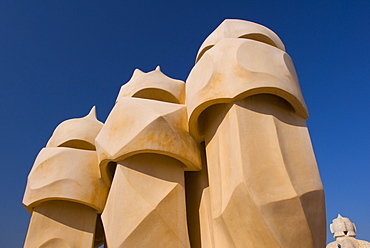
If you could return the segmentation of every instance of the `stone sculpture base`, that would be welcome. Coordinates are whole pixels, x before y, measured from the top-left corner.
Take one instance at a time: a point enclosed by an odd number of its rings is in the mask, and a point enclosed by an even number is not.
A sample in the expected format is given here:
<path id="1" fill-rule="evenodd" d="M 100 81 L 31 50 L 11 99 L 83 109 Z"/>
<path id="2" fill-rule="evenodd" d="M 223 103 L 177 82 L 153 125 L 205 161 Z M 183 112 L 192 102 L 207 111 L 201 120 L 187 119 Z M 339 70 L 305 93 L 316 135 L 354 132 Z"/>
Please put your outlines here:
<path id="1" fill-rule="evenodd" d="M 247 247 L 252 248 L 269 247 L 294 248 L 298 243 L 302 247 L 314 247 L 319 248 L 325 246 L 325 219 L 315 218 L 326 214 L 324 205 L 313 205 L 308 202 L 324 202 L 324 196 L 323 189 L 306 125 L 304 119 L 295 114 L 290 104 L 280 97 L 267 94 L 254 96 L 231 104 L 217 105 L 205 113 L 205 135 L 209 182 L 209 203 L 206 195 L 204 201 L 211 210 L 207 214 L 207 223 L 201 223 L 201 227 L 212 228 L 213 233 L 205 236 L 213 237 L 212 243 L 203 243 L 202 247 Z"/>
<path id="2" fill-rule="evenodd" d="M 102 219 L 104 224 L 108 247 L 122 247 L 120 248 L 141 247 L 145 248 L 152 247 L 190 247 L 188 236 L 186 218 L 184 181 L 184 175 L 182 164 L 176 160 L 162 155 L 148 154 L 134 156 L 117 163 L 117 166 L 105 209 L 102 215 Z"/>
<path id="3" fill-rule="evenodd" d="M 95 228 L 97 218 L 97 214 L 95 210 L 89 207 L 76 203 L 65 201 L 50 201 L 39 204 L 33 211 L 24 247 L 27 248 L 33 248 L 37 247 L 44 248 L 61 247 L 65 248 L 74 247 L 93 247 Z"/>

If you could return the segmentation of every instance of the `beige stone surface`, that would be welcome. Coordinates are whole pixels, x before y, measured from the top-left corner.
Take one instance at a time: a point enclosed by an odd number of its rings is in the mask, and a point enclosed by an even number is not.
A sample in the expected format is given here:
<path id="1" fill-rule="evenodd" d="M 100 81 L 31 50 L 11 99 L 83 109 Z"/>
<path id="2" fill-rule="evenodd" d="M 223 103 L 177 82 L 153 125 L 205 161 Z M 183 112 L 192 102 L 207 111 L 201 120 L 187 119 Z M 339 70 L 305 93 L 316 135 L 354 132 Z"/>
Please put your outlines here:
<path id="1" fill-rule="evenodd" d="M 136 69 L 128 83 L 122 86 L 115 105 L 104 124 L 97 121 L 94 107 L 86 117 L 64 121 L 55 130 L 46 147 L 41 150 L 29 175 L 23 203 L 32 214 L 25 247 L 97 247 L 106 241 L 109 248 L 139 247 L 248 248 L 274 247 L 287 248 L 321 248 L 325 246 L 325 207 L 324 192 L 305 120 L 308 114 L 293 63 L 279 37 L 270 30 L 258 24 L 239 20 L 225 20 L 203 43 L 197 55 L 197 62 L 191 71 L 186 83 L 168 77 L 158 68 L 146 73 Z M 341 241 L 353 245 L 362 243 L 351 236 L 351 223 L 340 220 L 347 230 L 333 224 L 332 228 Z"/>
<path id="2" fill-rule="evenodd" d="M 50 147 L 42 149 L 36 159 L 33 167 L 29 175 L 23 202 L 27 209 L 31 212 L 33 208 L 42 202 L 53 200 L 64 200 L 82 203 L 95 209 L 99 212 L 102 212 L 109 189 L 109 182 L 102 179 L 99 168 L 97 156 L 95 151 L 77 149 L 61 147 Z"/>
<path id="3" fill-rule="evenodd" d="M 81 247 L 92 248 L 94 243 L 94 237 L 96 218 L 96 211 L 89 207 L 76 203 L 64 201 L 49 201 L 40 204 L 35 209 L 32 215 L 24 247 L 27 248 L 74 248 Z"/>
<path id="4" fill-rule="evenodd" d="M 102 128 L 103 124 L 96 119 L 96 111 L 94 106 L 86 117 L 70 119 L 65 121 L 58 125 L 48 142 L 47 147 L 42 149 L 38 155 L 29 174 L 24 197 L 23 203 L 31 213 L 33 208 L 42 202 L 53 200 L 64 200 L 82 203 L 95 209 L 99 212 L 103 210 L 110 185 L 109 178 L 102 178 L 99 167 L 97 155 L 95 148 L 95 138 Z"/>
<path id="5" fill-rule="evenodd" d="M 187 80 L 186 90 L 190 133 L 199 141 L 205 141 L 209 183 L 209 188 L 204 189 L 200 208 L 200 222 L 203 247 L 325 247 L 325 209 L 324 192 L 305 121 L 308 116 L 308 112 L 300 90 L 298 79 L 291 59 L 282 49 L 257 39 L 240 37 L 244 27 L 247 34 L 249 21 L 239 25 L 235 19 L 232 23 L 238 31 L 233 31 L 234 26 L 226 28 L 227 35 L 219 35 L 225 27 L 217 30 L 209 36 L 216 37 L 214 46 L 205 52 L 194 67 Z"/>
<path id="6" fill-rule="evenodd" d="M 261 42 L 246 39 L 226 38 L 216 44 L 212 49 L 208 50 L 193 68 L 188 77 L 186 87 L 187 96 L 186 104 L 188 109 L 190 133 L 199 140 L 203 139 L 202 135 L 201 124 L 199 120 L 200 114 L 207 108 L 215 104 L 232 102 L 236 100 L 241 100 L 252 95 L 268 93 L 282 97 L 290 103 L 298 114 L 304 118 L 308 118 L 308 111 L 301 93 L 298 79 L 291 58 L 284 51 Z"/>
<path id="7" fill-rule="evenodd" d="M 314 156 L 305 122 L 302 118 L 294 114 L 290 105 L 281 98 L 268 94 L 255 96 L 230 104 L 216 106 L 208 110 L 205 116 L 205 127 L 206 133 L 205 138 L 209 180 L 209 200 L 205 192 L 205 203 L 212 209 L 206 213 L 207 223 L 211 222 L 213 231 L 214 247 L 298 247 L 323 247 L 325 243 L 325 210 L 323 189 Z"/>
<path id="8" fill-rule="evenodd" d="M 200 232 L 204 229 L 201 229 L 201 225 L 205 226 L 204 225 L 201 219 L 202 205 L 202 199 L 205 191 L 207 191 L 209 185 L 208 178 L 207 163 L 205 155 L 205 151 L 204 142 L 201 145 L 201 152 L 202 170 L 198 171 L 186 171 L 185 174 L 186 198 L 187 199 L 186 203 L 187 219 L 188 224 L 189 232 L 190 243 L 192 248 L 200 248 L 204 239 L 204 235 Z M 209 246 L 203 246 L 204 247 L 211 247 Z"/>
<path id="9" fill-rule="evenodd" d="M 184 170 L 198 170 L 201 168 L 199 146 L 189 134 L 187 123 L 187 113 L 184 105 L 137 98 L 121 97 L 112 110 L 108 117 L 104 126 L 96 139 L 96 144 L 100 163 L 104 166 L 108 161 L 121 161 L 133 155 L 143 153 L 155 153 L 169 156 L 179 160 L 184 164 Z"/>
<path id="10" fill-rule="evenodd" d="M 167 76 L 161 71 L 159 65 L 155 70 L 145 73 L 138 69 L 135 70 L 131 79 L 127 83 L 122 86 L 117 98 L 116 102 L 122 97 L 133 97 L 156 100 L 160 101 L 173 103 L 184 104 L 185 100 L 185 82 L 179 80 L 173 79 Z"/>
<path id="11" fill-rule="evenodd" d="M 207 37 L 199 49 L 196 61 L 198 62 L 205 52 L 207 51 L 220 41 L 225 38 L 240 38 L 254 40 L 265 43 L 278 48 L 285 51 L 285 47 L 280 39 L 274 32 L 267 28 L 259 24 L 247 21 L 235 19 L 226 19 Z"/>
<path id="12" fill-rule="evenodd" d="M 201 245 L 198 247 L 217 247 L 215 243 L 214 236 L 213 220 L 212 215 L 212 208 L 210 196 L 210 188 L 208 187 L 203 190 L 203 192 L 199 208 L 199 213 L 200 233 L 200 237 Z"/>
<path id="13" fill-rule="evenodd" d="M 91 150 L 95 150 L 95 139 L 97 135 L 100 131 L 104 124 L 96 119 L 96 111 L 94 106 L 88 115 L 84 117 L 80 118 L 76 118 L 67 120 L 58 125 L 54 131 L 46 146 L 47 147 L 69 147 L 73 148 Z"/>
<path id="14" fill-rule="evenodd" d="M 101 166 L 104 171 L 108 162 L 113 161 L 118 162 L 102 218 L 109 247 L 190 247 L 187 225 L 184 180 L 184 170 L 201 170 L 199 144 L 189 135 L 187 121 L 187 111 L 185 105 L 181 104 L 184 100 L 184 82 L 168 78 L 158 68 L 154 71 L 146 73 L 136 70 L 130 81 L 122 87 L 115 105 L 107 119 L 105 124 L 95 141 Z M 144 94 L 137 94 L 137 92 L 147 92 Z M 121 235 L 116 235 L 118 231 Z"/>
<path id="15" fill-rule="evenodd" d="M 95 138 L 103 124 L 96 119 L 94 107 L 87 116 L 62 122 L 55 130 L 46 147 L 42 149 L 36 159 L 28 178 L 23 203 L 27 209 L 32 215 L 24 247 L 96 247 L 103 243 L 101 232 L 102 228 L 96 225 L 101 223 L 97 214 L 103 210 L 110 185 L 110 181 L 108 177 L 103 178 L 100 172 L 97 154 L 95 150 Z M 98 235 L 94 234 L 98 229 Z"/>
<path id="16" fill-rule="evenodd" d="M 355 237 L 356 235 L 356 228 L 355 224 L 351 222 L 349 218 L 342 217 L 339 213 L 337 217 L 337 218 L 332 221 L 332 224 L 330 224 L 330 229 L 331 233 L 333 233 L 334 238 L 342 237 L 346 236 L 351 237 Z"/>
<path id="17" fill-rule="evenodd" d="M 182 164 L 177 160 L 162 155 L 150 154 L 140 154 L 127 159 L 118 163 L 105 209 L 102 216 L 107 239 L 107 245 L 112 248 L 137 247 L 190 247 L 189 243 L 186 218 L 184 179 Z"/>
<path id="18" fill-rule="evenodd" d="M 332 224 L 330 224 L 330 230 L 333 234 L 334 238 L 336 238 L 336 241 L 330 243 L 325 247 L 330 248 L 370 248 L 370 242 L 365 241 L 356 239 L 356 228 L 355 224 L 351 222 L 349 218 L 343 217 L 342 217 L 339 213 L 337 218 L 333 220 Z"/>
<path id="19" fill-rule="evenodd" d="M 370 243 L 366 241 L 360 240 L 355 239 L 357 238 L 351 237 L 339 237 L 341 238 L 337 238 L 337 240 L 328 244 L 326 247 L 327 248 L 370 248 Z"/>

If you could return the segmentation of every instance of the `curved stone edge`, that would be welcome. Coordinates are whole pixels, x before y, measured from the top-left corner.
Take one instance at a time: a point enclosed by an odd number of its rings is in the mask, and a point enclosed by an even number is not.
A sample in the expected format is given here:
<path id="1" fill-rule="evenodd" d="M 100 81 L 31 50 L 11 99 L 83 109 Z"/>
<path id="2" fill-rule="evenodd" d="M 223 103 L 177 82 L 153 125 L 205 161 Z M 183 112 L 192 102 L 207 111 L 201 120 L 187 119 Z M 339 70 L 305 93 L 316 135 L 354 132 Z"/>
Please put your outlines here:
<path id="1" fill-rule="evenodd" d="M 199 145 L 189 134 L 187 124 L 187 115 L 185 105 L 175 104 L 144 99 L 121 97 L 109 115 L 103 128 L 95 140 L 100 165 L 102 173 L 108 177 L 106 170 L 109 162 L 117 162 L 138 154 L 151 153 L 169 156 L 180 161 L 184 166 L 185 171 L 201 170 L 200 150 Z"/>
<path id="2" fill-rule="evenodd" d="M 36 159 L 32 169 L 29 175 L 23 200 L 23 204 L 28 211 L 32 212 L 34 208 L 43 202 L 55 200 L 64 200 L 83 204 L 94 209 L 100 214 L 103 210 L 110 185 L 108 181 L 103 179 L 100 174 L 96 152 L 94 151 L 81 150 L 61 147 L 55 148 L 43 148 L 40 152 Z"/>
<path id="3" fill-rule="evenodd" d="M 80 118 L 75 118 L 64 121 L 58 125 L 55 129 L 46 146 L 47 147 L 71 147 L 75 148 L 91 150 L 95 150 L 95 146 L 94 141 L 96 136 L 100 131 L 104 124 L 96 119 L 96 110 L 94 105 L 87 116 Z"/>
<path id="4" fill-rule="evenodd" d="M 184 104 L 185 100 L 185 82 L 175 79 L 170 78 L 161 71 L 159 65 L 155 70 L 145 73 L 138 69 L 135 70 L 130 80 L 125 84 L 121 88 L 117 98 L 116 103 L 122 97 L 136 97 L 140 98 L 156 100 L 173 103 Z"/>
<path id="5" fill-rule="evenodd" d="M 256 41 L 230 38 L 224 39 L 211 49 L 207 51 L 198 63 L 192 69 L 186 82 L 187 104 L 189 123 L 189 130 L 191 134 L 198 142 L 204 140 L 200 124 L 201 115 L 205 109 L 213 105 L 221 103 L 229 103 L 234 101 L 241 100 L 247 97 L 258 94 L 272 94 L 281 97 L 289 102 L 295 110 L 297 114 L 306 119 L 308 118 L 308 111 L 301 92 L 300 87 L 293 63 L 290 57 L 284 51 Z"/>
<path id="6" fill-rule="evenodd" d="M 235 19 L 226 19 L 205 39 L 198 51 L 196 62 L 198 62 L 205 52 L 224 38 L 248 38 L 248 35 L 258 35 L 263 39 L 259 41 L 275 46 L 285 52 L 285 47 L 283 43 L 279 37 L 273 31 L 262 25 L 252 22 L 243 20 Z M 251 39 L 255 39 L 253 36 Z"/>

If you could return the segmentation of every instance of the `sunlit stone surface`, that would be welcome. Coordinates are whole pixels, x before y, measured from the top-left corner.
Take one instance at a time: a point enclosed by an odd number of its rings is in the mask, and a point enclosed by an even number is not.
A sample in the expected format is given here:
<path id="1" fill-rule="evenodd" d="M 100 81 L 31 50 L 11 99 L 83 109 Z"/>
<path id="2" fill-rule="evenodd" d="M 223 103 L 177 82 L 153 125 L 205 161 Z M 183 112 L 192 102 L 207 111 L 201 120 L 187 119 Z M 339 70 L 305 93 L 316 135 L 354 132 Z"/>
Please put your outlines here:
<path id="1" fill-rule="evenodd" d="M 61 123 L 55 130 L 46 147 L 42 149 L 37 157 L 29 175 L 23 202 L 25 206 L 32 215 L 24 247 L 34 248 L 39 247 L 93 247 L 104 243 L 98 241 L 100 235 L 95 235 L 98 214 L 103 210 L 110 184 L 108 180 L 101 177 L 94 141 L 103 124 L 96 119 L 94 107 L 86 117 L 68 120 Z"/>
<path id="2" fill-rule="evenodd" d="M 237 20 L 225 20 L 206 40 L 198 54 L 198 60 L 187 80 L 187 98 L 190 132 L 197 140 L 205 142 L 209 184 L 209 190 L 204 191 L 200 220 L 201 232 L 206 238 L 202 239 L 202 247 L 282 247 L 325 247 L 325 209 L 324 192 L 317 166 L 305 120 L 308 116 L 307 109 L 301 93 L 297 76 L 291 58 L 285 53 L 282 41 L 271 31 L 254 23 Z"/>
<path id="3" fill-rule="evenodd" d="M 179 80 L 173 80 L 165 76 L 158 68 L 154 71 L 145 74 L 136 70 L 130 81 L 122 87 L 116 103 L 96 141 L 101 165 L 109 161 L 118 161 L 114 176 L 112 185 L 102 217 L 107 239 L 107 247 L 190 247 L 186 217 L 184 170 L 201 170 L 199 146 L 188 132 L 186 107 L 182 103 L 185 83 Z M 154 89 L 153 94 L 143 94 L 146 92 L 150 93 Z M 134 87 L 135 83 L 141 87 Z M 138 96 L 137 92 L 142 92 Z"/>
<path id="4" fill-rule="evenodd" d="M 195 64 L 185 82 L 166 76 L 159 67 L 148 73 L 136 69 L 128 82 L 121 87 L 115 105 L 104 124 L 96 119 L 94 110 L 86 117 L 64 121 L 56 128 L 46 147 L 41 150 L 29 175 L 23 203 L 32 215 L 24 247 L 98 247 L 102 245 L 111 248 L 151 247 L 256 248 L 269 247 L 292 248 L 325 248 L 325 207 L 324 192 L 306 124 L 308 111 L 302 95 L 293 63 L 279 37 L 266 27 L 251 22 L 239 20 L 225 20 L 205 40 L 198 52 Z M 344 233 L 334 225 L 335 232 Z"/>

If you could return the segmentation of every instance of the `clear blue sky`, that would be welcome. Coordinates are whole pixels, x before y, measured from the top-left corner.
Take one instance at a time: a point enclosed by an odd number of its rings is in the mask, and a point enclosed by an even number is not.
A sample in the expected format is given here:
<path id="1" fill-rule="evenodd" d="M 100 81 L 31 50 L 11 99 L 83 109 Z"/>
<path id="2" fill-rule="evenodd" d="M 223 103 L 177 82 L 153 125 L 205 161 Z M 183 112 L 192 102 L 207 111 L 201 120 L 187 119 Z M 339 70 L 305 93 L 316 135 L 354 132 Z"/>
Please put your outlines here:
<path id="1" fill-rule="evenodd" d="M 358 238 L 370 240 L 370 182 L 369 178 L 370 148 L 369 118 L 370 72 L 370 1 L 230 1 L 137 1 L 0 1 L 0 85 L 1 137 L 2 143 L 0 151 L 2 177 L 0 184 L 2 202 L 0 208 L 0 238 L 2 247 L 22 247 L 30 216 L 21 204 L 27 176 L 39 151 L 46 143 L 56 126 L 63 120 L 86 115 L 92 106 L 96 105 L 99 120 L 104 121 L 113 105 L 121 85 L 129 80 L 134 68 L 149 71 L 160 65 L 164 73 L 171 77 L 185 80 L 194 63 L 198 48 L 209 33 L 227 18 L 245 19 L 265 25 L 277 33 L 283 41 L 296 66 L 303 93 L 310 112 L 309 128 L 326 193 L 327 219 L 329 224 L 338 213 L 351 218 L 358 228 Z M 328 231 L 328 242 L 332 236 Z"/>

